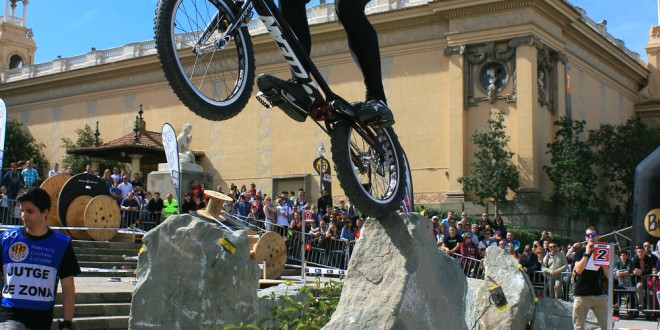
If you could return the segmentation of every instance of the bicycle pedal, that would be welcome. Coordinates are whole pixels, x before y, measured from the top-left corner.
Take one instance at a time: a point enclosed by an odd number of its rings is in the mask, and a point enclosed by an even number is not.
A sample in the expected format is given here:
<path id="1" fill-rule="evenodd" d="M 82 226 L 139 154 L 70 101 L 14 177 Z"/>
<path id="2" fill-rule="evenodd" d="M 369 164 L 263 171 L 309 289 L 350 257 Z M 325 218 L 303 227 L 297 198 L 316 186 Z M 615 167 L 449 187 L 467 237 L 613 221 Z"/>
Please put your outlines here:
<path id="1" fill-rule="evenodd" d="M 273 106 L 266 95 L 262 92 L 258 92 L 256 96 L 257 101 L 261 104 L 264 108 L 269 109 L 273 108 Z"/>

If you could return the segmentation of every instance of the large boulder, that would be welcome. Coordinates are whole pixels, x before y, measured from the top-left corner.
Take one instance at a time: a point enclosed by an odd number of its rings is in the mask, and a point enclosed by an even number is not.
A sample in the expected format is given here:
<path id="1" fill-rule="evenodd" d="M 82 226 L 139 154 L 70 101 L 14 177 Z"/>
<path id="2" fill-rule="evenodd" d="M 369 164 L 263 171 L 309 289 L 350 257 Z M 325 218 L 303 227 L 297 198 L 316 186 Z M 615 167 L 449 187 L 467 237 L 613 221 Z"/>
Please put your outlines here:
<path id="1" fill-rule="evenodd" d="M 340 300 L 335 312 L 324 329 L 467 329 L 464 319 L 465 309 L 466 278 L 459 265 L 451 258 L 438 250 L 433 235 L 430 220 L 417 214 L 394 214 L 378 219 L 371 218 L 363 225 L 361 237 L 357 242 L 351 257 Z M 447 317 L 451 317 L 451 322 L 447 322 Z"/>
<path id="2" fill-rule="evenodd" d="M 554 329 L 573 329 L 572 319 L 573 303 L 555 299 L 546 298 L 544 299 L 539 299 L 536 309 L 536 313 L 533 325 L 531 329 L 533 330 Z M 594 313 L 590 310 L 587 315 L 584 329 L 591 330 L 599 329 L 598 323 Z"/>
<path id="3" fill-rule="evenodd" d="M 478 319 L 478 329 L 526 329 L 533 321 L 535 311 L 533 285 L 526 275 L 518 269 L 518 261 L 504 250 L 497 247 L 489 247 L 486 251 L 486 255 L 483 261 L 485 270 L 485 277 L 474 297 L 475 306 L 465 318 L 471 328 Z M 492 304 L 491 297 L 491 289 L 494 285 L 502 286 L 507 302 L 507 309 L 501 309 Z"/>
<path id="4" fill-rule="evenodd" d="M 229 324 L 234 324 L 255 322 L 257 315 L 257 293 L 259 273 L 259 266 L 250 258 L 247 235 L 243 231 L 229 232 L 207 221 L 188 215 L 172 216 L 143 237 L 144 251 L 139 255 L 137 273 L 138 282 L 133 294 L 129 324 L 130 329 L 217 329 Z M 223 247 L 221 243 L 222 237 L 230 242 L 236 249 Z"/>

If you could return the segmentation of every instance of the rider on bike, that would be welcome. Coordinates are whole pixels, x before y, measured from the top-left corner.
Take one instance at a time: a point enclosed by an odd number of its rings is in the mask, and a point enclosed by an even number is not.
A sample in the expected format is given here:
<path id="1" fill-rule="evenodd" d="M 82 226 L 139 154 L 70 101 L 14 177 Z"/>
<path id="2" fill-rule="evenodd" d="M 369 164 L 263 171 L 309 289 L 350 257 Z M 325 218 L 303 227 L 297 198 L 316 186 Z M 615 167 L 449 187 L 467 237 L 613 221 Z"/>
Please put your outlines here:
<path id="1" fill-rule="evenodd" d="M 382 80 L 381 65 L 377 33 L 367 18 L 364 12 L 366 4 L 371 0 L 336 0 L 335 7 L 337 15 L 347 34 L 350 49 L 363 74 L 366 88 L 366 101 L 357 106 L 358 119 L 365 123 L 376 123 L 384 128 L 395 124 L 392 112 L 387 105 Z M 257 80 L 257 85 L 262 91 L 275 90 L 284 95 L 297 106 L 305 110 L 309 110 L 316 100 L 323 100 L 318 91 L 310 81 L 301 81 L 294 76 L 291 80 L 285 81 L 268 74 L 261 74 Z M 308 54 L 311 52 L 311 39 L 305 6 L 310 0 L 281 0 L 280 5 L 283 16 L 288 23 Z M 299 121 L 303 121 L 307 118 L 302 115 L 287 102 L 277 105 L 294 119 Z"/>

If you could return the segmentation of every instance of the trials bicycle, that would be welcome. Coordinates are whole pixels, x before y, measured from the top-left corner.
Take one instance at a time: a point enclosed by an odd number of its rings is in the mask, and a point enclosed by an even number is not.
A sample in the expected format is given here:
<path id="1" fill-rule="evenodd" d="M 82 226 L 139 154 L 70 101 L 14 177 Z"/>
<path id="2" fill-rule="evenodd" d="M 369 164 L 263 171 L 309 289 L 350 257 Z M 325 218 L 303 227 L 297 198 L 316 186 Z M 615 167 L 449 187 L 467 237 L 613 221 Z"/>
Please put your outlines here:
<path id="1" fill-rule="evenodd" d="M 317 84 L 325 99 L 315 103 L 308 109 L 297 108 L 301 117 L 288 116 L 302 122 L 309 116 L 330 136 L 332 156 L 339 181 L 347 197 L 367 216 L 382 217 L 399 208 L 405 195 L 412 196 L 411 177 L 405 154 L 392 127 L 382 127 L 376 123 L 362 123 L 357 118 L 358 105 L 351 104 L 332 91 L 285 21 L 273 0 L 159 0 L 155 17 L 155 39 L 157 52 L 162 69 L 169 84 L 182 103 L 197 115 L 210 120 L 225 120 L 236 116 L 246 105 L 252 93 L 255 77 L 255 61 L 248 23 L 256 11 L 296 77 Z M 256 96 L 261 104 L 267 107 L 280 105 L 284 102 L 292 103 L 284 93 L 264 95 L 260 93 Z"/>

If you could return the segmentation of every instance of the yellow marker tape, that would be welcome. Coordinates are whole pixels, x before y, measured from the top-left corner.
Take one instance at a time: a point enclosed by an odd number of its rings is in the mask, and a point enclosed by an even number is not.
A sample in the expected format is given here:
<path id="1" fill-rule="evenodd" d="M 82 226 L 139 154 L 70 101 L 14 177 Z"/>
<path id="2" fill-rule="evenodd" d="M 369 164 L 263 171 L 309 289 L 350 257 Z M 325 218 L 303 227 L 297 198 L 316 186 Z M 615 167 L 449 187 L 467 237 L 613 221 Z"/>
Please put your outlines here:
<path id="1" fill-rule="evenodd" d="M 225 238 L 221 238 L 218 240 L 221 246 L 228 252 L 232 254 L 234 254 L 236 250 L 236 247 L 230 242 L 226 239 Z"/>

